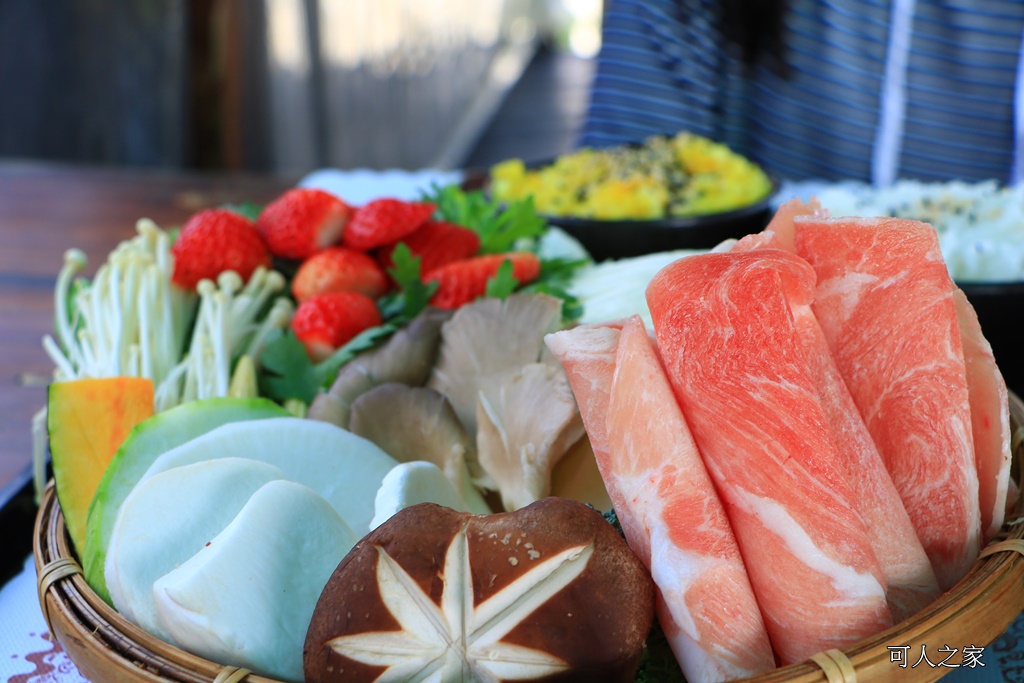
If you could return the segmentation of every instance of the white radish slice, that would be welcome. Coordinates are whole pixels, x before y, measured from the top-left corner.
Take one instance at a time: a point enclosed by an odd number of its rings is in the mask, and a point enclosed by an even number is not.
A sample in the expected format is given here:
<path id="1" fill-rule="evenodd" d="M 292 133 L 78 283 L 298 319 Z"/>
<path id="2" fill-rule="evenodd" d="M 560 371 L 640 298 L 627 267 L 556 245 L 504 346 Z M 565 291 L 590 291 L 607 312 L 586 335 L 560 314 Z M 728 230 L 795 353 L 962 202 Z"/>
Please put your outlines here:
<path id="1" fill-rule="evenodd" d="M 159 472 L 209 459 L 237 456 L 261 461 L 280 468 L 291 480 L 307 485 L 326 499 L 360 537 L 369 531 L 369 525 L 374 513 L 374 497 L 384 477 L 398 462 L 368 440 L 329 423 L 291 417 L 282 417 L 225 424 L 161 455 L 142 476 L 143 481 Z"/>
<path id="2" fill-rule="evenodd" d="M 264 675 L 291 681 L 303 681 L 303 648 L 306 632 L 319 596 L 334 570 L 358 539 L 333 508 L 310 488 L 280 479 L 264 485 L 251 498 L 234 520 L 216 537 L 189 560 L 156 581 L 153 590 L 159 614 L 168 632 L 187 650 L 217 662 L 246 668 Z"/>
<path id="3" fill-rule="evenodd" d="M 462 512 L 469 511 L 465 501 L 439 467 L 433 463 L 425 461 L 412 461 L 396 465 L 384 478 L 375 498 L 375 514 L 369 528 L 374 529 L 401 510 L 416 504 L 427 502 L 435 503 Z"/>
<path id="4" fill-rule="evenodd" d="M 159 620 L 152 590 L 155 581 L 196 554 L 231 522 L 255 492 L 270 481 L 287 478 L 280 469 L 261 462 L 239 458 L 223 458 L 189 465 L 159 473 L 135 487 L 123 503 L 113 529 L 104 571 L 113 604 L 122 615 L 151 634 L 165 640 L 172 639 Z"/>

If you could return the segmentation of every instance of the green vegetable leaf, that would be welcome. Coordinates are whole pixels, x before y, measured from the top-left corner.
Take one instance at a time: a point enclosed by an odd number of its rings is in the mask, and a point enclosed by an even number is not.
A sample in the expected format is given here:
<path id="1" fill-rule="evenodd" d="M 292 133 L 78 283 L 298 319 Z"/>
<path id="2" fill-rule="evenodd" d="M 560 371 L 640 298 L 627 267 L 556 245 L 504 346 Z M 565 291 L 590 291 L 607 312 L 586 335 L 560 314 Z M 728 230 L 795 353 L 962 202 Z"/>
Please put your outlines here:
<path id="1" fill-rule="evenodd" d="M 666 636 L 659 623 L 655 620 L 647 640 L 635 678 L 635 683 L 667 683 L 681 681 L 686 681 L 677 660 L 671 649 Z"/>
<path id="2" fill-rule="evenodd" d="M 266 344 L 260 356 L 259 388 L 262 395 L 281 402 L 293 399 L 309 404 L 321 390 L 329 388 L 341 367 L 363 351 L 373 348 L 382 340 L 396 331 L 400 326 L 391 322 L 363 331 L 317 365 L 310 359 L 305 348 L 291 330 L 275 332 Z"/>
<path id="3" fill-rule="evenodd" d="M 374 348 L 381 341 L 399 329 L 399 325 L 391 322 L 379 326 L 367 329 L 357 335 L 326 359 L 315 366 L 315 370 L 319 388 L 328 389 L 334 381 L 341 367 L 356 357 L 359 353 Z"/>
<path id="4" fill-rule="evenodd" d="M 387 270 L 399 288 L 398 292 L 383 299 L 379 304 L 384 318 L 393 324 L 410 320 L 424 310 L 439 286 L 437 282 L 424 283 L 421 279 L 421 258 L 413 255 L 406 244 L 400 242 L 392 253 L 393 268 Z"/>
<path id="5" fill-rule="evenodd" d="M 455 184 L 442 187 L 434 185 L 431 194 L 425 195 L 424 200 L 435 204 L 442 219 L 474 230 L 481 237 L 481 254 L 503 253 L 521 246 L 524 241 L 531 241 L 543 235 L 547 229 L 547 222 L 536 214 L 532 198 L 503 204 L 495 200 L 488 199 L 482 191 L 477 190 L 465 192 Z"/>
<path id="6" fill-rule="evenodd" d="M 477 228 L 481 238 L 481 251 L 485 253 L 502 253 L 512 250 L 523 240 L 528 240 L 542 236 L 547 231 L 547 222 L 535 212 L 532 196 L 524 200 L 509 203 L 496 219 Z"/>
<path id="7" fill-rule="evenodd" d="M 226 204 L 222 205 L 222 208 L 235 212 L 253 221 L 256 221 L 263 209 L 263 206 L 255 202 L 247 201 L 242 203 Z"/>
<path id="8" fill-rule="evenodd" d="M 565 289 L 544 281 L 540 281 L 529 284 L 520 291 L 524 293 L 538 293 L 545 294 L 562 299 L 562 324 L 567 325 L 579 320 L 582 317 L 584 310 L 582 303 L 579 299 L 571 294 Z"/>
<path id="9" fill-rule="evenodd" d="M 519 280 L 513 276 L 514 267 L 511 260 L 504 260 L 495 275 L 488 279 L 484 296 L 505 299 L 515 291 L 519 285 Z"/>
<path id="10" fill-rule="evenodd" d="M 552 259 L 541 259 L 541 271 L 538 280 L 560 286 L 565 287 L 569 286 L 579 269 L 590 264 L 590 261 L 586 259 L 580 259 L 552 258 Z"/>
<path id="11" fill-rule="evenodd" d="M 321 386 L 316 368 L 307 353 L 305 348 L 290 329 L 286 331 L 279 330 L 271 334 L 259 357 L 260 369 L 258 380 L 260 394 L 277 401 L 296 399 L 309 403 L 313 400 Z"/>
<path id="12" fill-rule="evenodd" d="M 501 208 L 499 203 L 489 201 L 482 191 L 465 192 L 457 185 L 448 185 L 441 187 L 434 184 L 431 189 L 431 193 L 425 194 L 424 201 L 434 203 L 437 207 L 437 211 L 443 220 L 479 231 L 478 226 L 494 220 Z"/>
<path id="13" fill-rule="evenodd" d="M 583 306 L 581 301 L 570 293 L 568 289 L 577 270 L 589 263 L 586 259 L 574 260 L 562 258 L 542 259 L 541 264 L 541 272 L 538 280 L 524 287 L 521 291 L 527 293 L 533 292 L 546 294 L 563 299 L 562 318 L 563 324 L 570 324 L 580 319 L 583 314 Z"/>

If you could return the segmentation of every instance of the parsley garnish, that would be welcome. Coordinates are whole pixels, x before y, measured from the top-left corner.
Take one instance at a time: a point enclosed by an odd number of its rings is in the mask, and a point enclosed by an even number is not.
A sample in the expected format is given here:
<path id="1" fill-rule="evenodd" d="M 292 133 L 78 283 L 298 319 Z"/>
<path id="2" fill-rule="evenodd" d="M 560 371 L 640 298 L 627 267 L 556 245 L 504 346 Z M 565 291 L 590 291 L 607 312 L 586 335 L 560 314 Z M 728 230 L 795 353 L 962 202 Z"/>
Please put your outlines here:
<path id="1" fill-rule="evenodd" d="M 398 290 L 382 299 L 379 305 L 385 320 L 398 323 L 409 321 L 425 309 L 439 286 L 437 282 L 424 283 L 421 278 L 421 257 L 413 256 L 406 243 L 399 243 L 392 253 L 393 268 L 388 269 L 388 273 L 397 285 Z"/>
<path id="2" fill-rule="evenodd" d="M 528 247 L 547 231 L 547 222 L 535 213 L 532 198 L 503 205 L 498 201 L 489 199 L 482 191 L 477 190 L 465 192 L 456 185 L 440 187 L 433 185 L 431 194 L 426 194 L 422 200 L 436 204 L 438 213 L 443 220 L 472 229 L 481 237 L 481 254 L 504 253 L 517 248 Z"/>
<path id="3" fill-rule="evenodd" d="M 516 290 L 519 285 L 519 280 L 513 276 L 514 266 L 511 260 L 504 260 L 500 266 L 496 274 L 488 280 L 486 285 L 485 296 L 497 298 L 504 300 Z"/>
<path id="4" fill-rule="evenodd" d="M 260 394 L 275 400 L 299 399 L 309 404 L 321 389 L 329 387 L 336 377 L 340 368 L 362 352 L 374 348 L 379 342 L 399 329 L 400 325 L 392 321 L 363 331 L 320 363 L 314 363 L 291 329 L 279 331 L 267 342 L 260 356 L 261 371 L 258 377 Z"/>
<path id="5" fill-rule="evenodd" d="M 223 204 L 222 208 L 235 212 L 253 221 L 257 220 L 263 208 L 263 206 L 254 202 L 243 202 L 235 204 Z"/>
<path id="6" fill-rule="evenodd" d="M 258 377 L 259 392 L 263 396 L 279 401 L 290 399 L 299 399 L 308 403 L 312 401 L 321 385 L 315 366 L 309 357 L 303 345 L 290 329 L 272 333 L 259 356 L 260 370 Z"/>

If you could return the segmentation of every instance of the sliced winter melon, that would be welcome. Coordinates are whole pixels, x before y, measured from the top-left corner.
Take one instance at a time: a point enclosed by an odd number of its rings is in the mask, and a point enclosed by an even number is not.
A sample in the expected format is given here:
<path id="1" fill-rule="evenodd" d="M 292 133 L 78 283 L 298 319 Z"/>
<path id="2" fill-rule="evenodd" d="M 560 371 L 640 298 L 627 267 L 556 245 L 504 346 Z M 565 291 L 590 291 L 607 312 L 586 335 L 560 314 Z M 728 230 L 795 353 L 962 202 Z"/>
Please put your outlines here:
<path id="1" fill-rule="evenodd" d="M 57 494 L 70 537 L 78 553 L 82 554 L 85 544 L 88 510 L 103 476 L 115 454 L 136 425 L 153 415 L 153 383 L 148 379 L 133 377 L 114 377 L 72 380 L 51 384 L 48 391 L 47 411 L 48 435 Z"/>
<path id="2" fill-rule="evenodd" d="M 120 506 L 156 458 L 190 440 L 224 424 L 242 420 L 254 420 L 289 415 L 284 409 L 269 400 L 256 398 L 214 398 L 186 403 L 161 413 L 141 423 L 134 429 L 114 456 L 100 482 L 88 511 L 84 547 L 78 546 L 87 583 L 107 602 L 111 602 L 104 576 L 104 567 L 108 544 Z"/>
<path id="3" fill-rule="evenodd" d="M 403 509 L 420 503 L 429 502 L 445 506 L 461 512 L 468 511 L 466 502 L 440 468 L 435 463 L 424 461 L 403 462 L 393 468 L 384 478 L 375 496 L 375 513 L 370 525 L 370 529 L 375 529 Z"/>
<path id="4" fill-rule="evenodd" d="M 249 669 L 261 674 L 290 681 L 303 681 L 303 644 L 316 603 L 329 577 L 358 539 L 326 501 L 308 488 L 291 481 L 272 481 L 257 491 L 233 521 L 205 547 L 180 566 L 156 581 L 153 590 L 161 619 L 175 640 L 184 648 L 212 660 Z"/>
<path id="5" fill-rule="evenodd" d="M 125 617 L 151 634 L 170 642 L 175 643 L 158 618 L 153 593 L 154 582 L 186 561 L 201 550 L 235 518 L 256 491 L 269 482 L 287 477 L 280 469 L 264 463 L 242 458 L 223 458 L 172 469 L 154 476 L 136 486 L 122 504 L 108 547 L 104 574 L 109 593 L 116 609 Z"/>
<path id="6" fill-rule="evenodd" d="M 257 421 L 226 424 L 161 455 L 142 477 L 141 482 L 162 471 L 206 460 L 224 457 L 241 457 L 262 461 L 280 468 L 292 480 L 310 487 L 324 497 L 359 537 L 367 534 L 374 511 L 375 496 L 385 476 L 398 462 L 370 441 L 329 423 L 293 417 L 281 417 Z"/>

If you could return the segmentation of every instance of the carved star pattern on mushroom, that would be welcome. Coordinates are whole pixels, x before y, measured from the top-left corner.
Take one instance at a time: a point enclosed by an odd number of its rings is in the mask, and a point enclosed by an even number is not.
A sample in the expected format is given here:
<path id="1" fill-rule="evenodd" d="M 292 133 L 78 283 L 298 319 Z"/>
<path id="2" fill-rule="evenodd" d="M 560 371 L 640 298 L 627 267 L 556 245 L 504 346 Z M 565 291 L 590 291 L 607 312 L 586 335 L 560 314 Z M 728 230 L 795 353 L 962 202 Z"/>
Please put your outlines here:
<path id="1" fill-rule="evenodd" d="M 581 574 L 593 553 L 592 543 L 566 549 L 540 562 L 485 601 L 475 606 L 467 532 L 464 523 L 447 548 L 443 571 L 444 584 L 440 604 L 436 604 L 410 575 L 378 545 L 376 576 L 384 604 L 402 627 L 402 631 L 382 631 L 342 636 L 330 640 L 328 644 L 336 652 L 361 663 L 388 668 L 376 679 L 377 683 L 475 681 L 490 682 L 533 679 L 560 672 L 569 667 L 565 661 L 548 653 L 500 640 Z"/>

